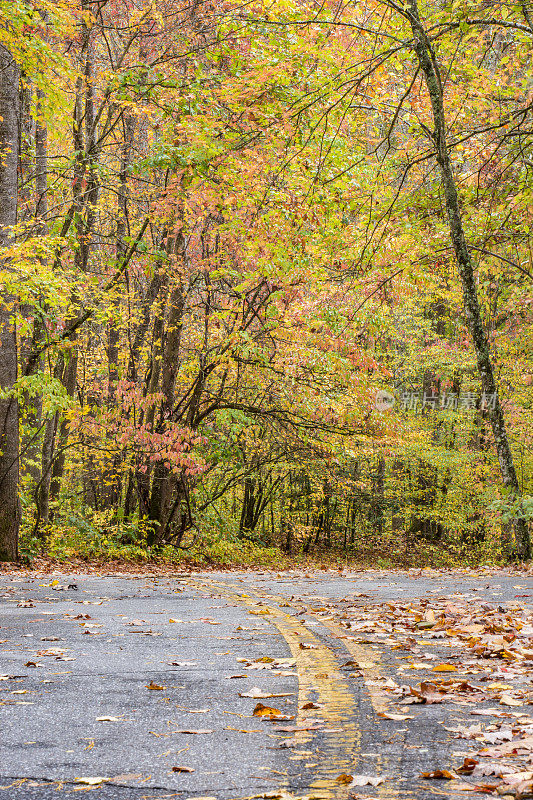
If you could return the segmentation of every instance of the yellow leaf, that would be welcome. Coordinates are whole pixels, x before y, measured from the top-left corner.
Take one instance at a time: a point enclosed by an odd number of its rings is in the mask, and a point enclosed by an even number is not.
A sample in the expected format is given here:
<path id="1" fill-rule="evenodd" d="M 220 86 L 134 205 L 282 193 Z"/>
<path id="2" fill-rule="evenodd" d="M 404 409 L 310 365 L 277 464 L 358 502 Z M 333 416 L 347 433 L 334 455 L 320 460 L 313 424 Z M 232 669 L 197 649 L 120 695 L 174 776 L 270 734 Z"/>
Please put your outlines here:
<path id="1" fill-rule="evenodd" d="M 353 776 L 345 773 L 341 773 L 335 780 L 337 782 L 344 785 L 347 785 L 353 782 Z"/>
<path id="2" fill-rule="evenodd" d="M 432 671 L 439 672 L 452 672 L 457 671 L 457 667 L 453 665 L 449 664 L 439 664 L 432 668 Z"/>
<path id="3" fill-rule="evenodd" d="M 279 710 L 275 708 L 263 705 L 262 703 L 258 703 L 254 709 L 253 714 L 255 716 L 283 716 L 283 713 Z"/>
<path id="4" fill-rule="evenodd" d="M 150 684 L 146 685 L 146 689 L 147 688 L 151 690 L 156 690 L 161 691 L 165 689 L 165 687 L 161 685 L 156 684 L 152 681 L 150 681 Z"/>

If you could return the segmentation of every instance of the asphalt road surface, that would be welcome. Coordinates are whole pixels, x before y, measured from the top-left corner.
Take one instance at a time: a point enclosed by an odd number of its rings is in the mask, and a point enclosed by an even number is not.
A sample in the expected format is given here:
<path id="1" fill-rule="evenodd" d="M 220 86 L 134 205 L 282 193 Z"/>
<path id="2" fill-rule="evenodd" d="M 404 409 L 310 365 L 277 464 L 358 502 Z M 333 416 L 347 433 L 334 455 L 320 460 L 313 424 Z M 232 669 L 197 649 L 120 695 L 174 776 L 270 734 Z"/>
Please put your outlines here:
<path id="1" fill-rule="evenodd" d="M 460 764 L 469 746 L 445 730 L 446 721 L 461 719 L 461 708 L 439 705 L 408 708 L 412 718 L 405 722 L 379 717 L 388 706 L 373 686 L 372 677 L 395 675 L 397 654 L 373 643 L 350 645 L 335 626 L 311 611 L 322 601 L 386 603 L 390 601 L 453 596 L 504 606 L 516 602 L 517 592 L 526 604 L 533 581 L 515 576 L 447 577 L 434 574 L 344 573 L 321 572 L 303 575 L 251 572 L 135 578 L 125 576 L 49 575 L 30 578 L 0 575 L 0 800 L 40 800 L 83 797 L 98 800 L 185 798 L 219 799 L 285 796 L 316 798 L 376 797 L 396 800 L 473 797 L 420 779 L 421 772 Z M 336 780 L 344 773 L 381 778 L 382 784 L 353 788 Z M 276 720 L 252 714 L 259 701 L 278 710 Z"/>

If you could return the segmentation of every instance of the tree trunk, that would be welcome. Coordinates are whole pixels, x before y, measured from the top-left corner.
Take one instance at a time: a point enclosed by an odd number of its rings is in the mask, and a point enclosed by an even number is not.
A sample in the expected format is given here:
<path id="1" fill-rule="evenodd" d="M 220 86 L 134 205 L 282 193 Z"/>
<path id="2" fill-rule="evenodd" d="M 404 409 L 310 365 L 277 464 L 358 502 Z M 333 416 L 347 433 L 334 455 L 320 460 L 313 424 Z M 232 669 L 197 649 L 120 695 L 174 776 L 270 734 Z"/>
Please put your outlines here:
<path id="1" fill-rule="evenodd" d="M 162 367 L 162 380 L 161 389 L 163 397 L 161 407 L 158 428 L 162 433 L 171 418 L 174 404 L 175 384 L 179 361 L 183 315 L 185 307 L 185 297 L 182 285 L 179 279 L 171 294 Z M 150 519 L 159 524 L 153 543 L 158 544 L 164 539 L 172 500 L 172 492 L 176 484 L 177 476 L 173 475 L 165 461 L 160 460 L 155 465 L 150 504 Z"/>
<path id="2" fill-rule="evenodd" d="M 11 237 L 10 227 L 16 223 L 18 194 L 17 179 L 19 132 L 19 69 L 10 53 L 4 45 L 0 44 L 0 250 L 8 245 Z M 20 509 L 18 496 L 19 474 L 19 413 L 18 402 L 14 396 L 0 400 L 0 561 L 15 561 L 18 556 L 18 541 L 20 518 Z M 4 291 L 0 303 L 0 390 L 9 392 L 17 378 L 17 346 L 16 333 L 12 317 L 15 307 L 15 298 Z M 9 264 L 4 261 L 3 268 L 9 268 Z"/>
<path id="3" fill-rule="evenodd" d="M 59 412 L 56 411 L 46 422 L 42 448 L 41 477 L 36 494 L 36 508 L 37 514 L 33 533 L 42 537 L 49 522 L 49 505 L 54 453 L 57 430 L 59 419 Z M 59 353 L 56 362 L 53 375 L 56 380 L 61 381 L 63 377 L 64 367 L 64 358 L 63 353 Z"/>
<path id="4" fill-rule="evenodd" d="M 48 202 L 47 127 L 43 115 L 43 104 L 44 96 L 42 90 L 38 89 L 36 93 L 37 99 L 37 116 L 34 132 L 35 154 L 35 231 L 38 236 L 45 237 L 48 233 Z M 23 401 L 25 425 L 27 429 L 26 440 L 22 442 L 22 451 L 26 465 L 22 464 L 22 470 L 26 468 L 33 478 L 32 485 L 39 492 L 43 475 L 38 465 L 40 442 L 39 434 L 42 426 L 42 398 L 40 394 L 32 395 L 26 391 Z M 43 357 L 32 359 L 31 354 L 40 350 L 45 341 L 45 330 L 43 319 L 45 309 L 41 296 L 28 306 L 27 312 L 33 319 L 31 339 L 27 348 L 21 342 L 21 367 L 25 376 L 41 372 L 43 367 Z M 41 264 L 45 263 L 44 257 L 38 257 Z"/>
<path id="5" fill-rule="evenodd" d="M 490 420 L 503 482 L 512 498 L 519 497 L 520 490 L 506 429 L 503 411 L 498 392 L 491 359 L 488 340 L 483 324 L 475 279 L 474 269 L 464 230 L 457 187 L 447 143 L 446 123 L 443 87 L 439 68 L 431 43 L 421 22 L 418 9 L 417 0 L 409 0 L 409 5 L 403 13 L 410 23 L 414 39 L 414 47 L 430 97 L 434 124 L 433 137 L 445 198 L 450 234 L 458 265 L 458 269 L 462 285 L 464 305 L 467 323 L 473 342 L 484 396 L 490 399 Z M 530 559 L 531 549 L 528 529 L 525 519 L 517 518 L 514 522 L 514 534 L 515 556 L 521 560 Z"/>
<path id="6" fill-rule="evenodd" d="M 49 502 L 55 502 L 59 497 L 65 464 L 66 452 L 70 429 L 70 421 L 64 417 L 59 427 L 58 444 L 58 452 L 53 464 L 49 492 Z M 69 397 L 73 397 L 76 389 L 78 362 L 78 356 L 75 343 L 70 352 L 68 361 L 64 373 L 63 382 L 66 392 Z M 52 521 L 53 515 L 49 510 L 49 517 Z M 75 341 L 74 336 L 70 341 Z"/>
<path id="7" fill-rule="evenodd" d="M 385 502 L 384 498 L 385 476 L 385 460 L 381 455 L 378 459 L 375 471 L 371 476 L 371 494 L 368 513 L 368 521 L 370 524 L 372 532 L 376 531 L 381 535 L 383 532 L 385 517 L 384 510 Z"/>
<path id="8" fill-rule="evenodd" d="M 84 65 L 84 79 L 80 76 L 77 81 L 75 102 L 73 112 L 73 144 L 76 156 L 74 167 L 73 200 L 77 245 L 74 255 L 74 263 L 78 277 L 86 272 L 91 251 L 99 189 L 99 182 L 96 165 L 98 154 L 96 143 L 95 116 L 95 95 L 92 83 L 93 67 L 93 55 L 90 29 L 84 20 L 82 28 L 81 57 Z M 68 420 L 64 418 L 61 422 L 57 439 L 58 454 L 53 463 L 49 497 L 51 503 L 59 498 L 63 478 L 70 427 Z M 64 373 L 63 382 L 68 396 L 73 397 L 76 389 L 78 365 L 78 334 L 75 330 L 69 338 L 70 352 Z M 67 320 L 67 325 L 76 318 L 80 310 L 80 300 L 75 289 L 71 296 L 72 318 Z M 88 8 L 88 0 L 82 0 L 82 8 Z M 52 521 L 53 515 L 51 510 L 49 516 Z M 85 128 L 85 142 L 83 132 Z"/>
<path id="9" fill-rule="evenodd" d="M 122 262 L 127 251 L 125 236 L 129 233 L 128 216 L 128 170 L 130 165 L 135 121 L 133 117 L 127 115 L 124 122 L 124 138 L 122 142 L 118 192 L 118 211 L 115 248 L 117 265 Z M 113 409 L 117 403 L 117 390 L 120 374 L 119 358 L 120 354 L 120 334 L 119 321 L 121 317 L 120 285 L 112 294 L 113 313 L 108 323 L 107 330 L 107 345 L 106 350 L 108 362 L 108 408 Z M 115 508 L 117 511 L 122 489 L 122 479 L 120 473 L 120 466 L 121 458 L 119 453 L 115 453 L 112 457 L 107 458 L 100 480 L 100 507 L 104 509 Z"/>

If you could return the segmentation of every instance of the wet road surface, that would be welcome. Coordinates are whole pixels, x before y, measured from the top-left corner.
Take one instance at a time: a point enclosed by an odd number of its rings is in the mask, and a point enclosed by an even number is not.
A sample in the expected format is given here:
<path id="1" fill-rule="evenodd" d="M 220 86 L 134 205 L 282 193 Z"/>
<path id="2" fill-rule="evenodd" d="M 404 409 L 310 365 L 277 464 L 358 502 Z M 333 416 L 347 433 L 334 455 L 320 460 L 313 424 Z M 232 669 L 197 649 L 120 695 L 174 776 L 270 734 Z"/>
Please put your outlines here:
<path id="1" fill-rule="evenodd" d="M 442 576 L 435 573 L 349 573 L 277 574 L 259 573 L 216 573 L 147 578 L 50 575 L 28 578 L 0 575 L 0 800 L 44 800 L 66 796 L 104 800 L 148 798 L 207 798 L 221 800 L 288 795 L 313 798 L 377 797 L 398 800 L 484 796 L 473 791 L 468 795 L 420 778 L 421 772 L 460 764 L 468 751 L 468 742 L 455 740 L 444 726 L 461 722 L 469 710 L 450 705 L 408 706 L 405 721 L 378 716 L 389 711 L 390 699 L 376 687 L 385 676 L 397 677 L 398 654 L 370 638 L 347 636 L 337 616 L 325 614 L 321 603 L 333 601 L 341 609 L 361 604 L 458 597 L 500 605 L 530 603 L 533 581 L 522 576 Z M 356 787 L 337 781 L 342 774 L 369 776 L 376 784 Z M 276 709 L 275 719 L 252 715 L 258 702 Z"/>

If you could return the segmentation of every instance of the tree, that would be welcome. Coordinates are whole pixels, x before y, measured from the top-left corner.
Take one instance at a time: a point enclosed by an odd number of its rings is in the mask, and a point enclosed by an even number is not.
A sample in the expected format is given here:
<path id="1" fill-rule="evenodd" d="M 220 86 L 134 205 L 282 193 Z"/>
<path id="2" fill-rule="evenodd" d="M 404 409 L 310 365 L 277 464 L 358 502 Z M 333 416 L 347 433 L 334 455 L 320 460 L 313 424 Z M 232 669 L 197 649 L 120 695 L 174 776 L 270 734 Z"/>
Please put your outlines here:
<path id="1" fill-rule="evenodd" d="M 126 534 L 144 546 L 187 545 L 189 532 L 224 531 L 237 539 L 274 542 L 285 547 L 406 550 L 429 542 L 465 553 L 499 534 L 501 520 L 490 510 L 504 483 L 513 508 L 522 504 L 513 458 L 522 449 L 520 488 L 526 497 L 533 472 L 525 426 L 533 381 L 530 287 L 531 147 L 527 88 L 520 77 L 528 66 L 530 33 L 518 6 L 498 20 L 498 1 L 478 12 L 470 2 L 403 7 L 392 0 L 368 0 L 363 4 L 260 2 L 191 3 L 183 0 L 118 4 L 99 0 L 21 0 L 4 6 L 5 42 L 21 70 L 24 126 L 16 233 L 3 247 L 7 330 L 2 356 L 11 366 L 3 399 L 20 407 L 20 491 L 25 507 L 23 531 L 47 537 L 76 524 Z M 375 392 L 385 387 L 397 396 L 389 414 L 376 407 Z M 518 520 L 515 554 L 527 556 L 527 529 Z M 14 321 L 20 342 L 18 372 L 13 372 Z"/>
<path id="2" fill-rule="evenodd" d="M 14 321 L 16 297 L 4 288 L 0 303 L 0 526 L 0 561 L 16 561 L 18 554 L 18 542 L 20 518 L 19 492 L 19 415 L 18 400 L 14 390 L 17 377 L 17 339 Z M 10 284 L 10 258 L 8 249 L 13 237 L 13 227 L 16 223 L 18 190 L 17 183 L 19 128 L 19 86 L 20 70 L 11 53 L 4 44 L 0 44 L 0 262 L 4 286 Z"/>
<path id="3" fill-rule="evenodd" d="M 451 238 L 457 262 L 463 293 L 464 308 L 477 359 L 477 366 L 484 395 L 491 400 L 489 407 L 489 415 L 497 454 L 504 486 L 510 491 L 512 502 L 521 494 L 505 423 L 503 410 L 496 381 L 487 337 L 482 318 L 476 283 L 474 267 L 463 224 L 458 190 L 450 155 L 442 74 L 429 35 L 420 18 L 417 0 L 409 0 L 409 7 L 405 10 L 394 3 L 388 3 L 409 21 L 413 34 L 414 48 L 430 97 L 434 128 L 431 134 L 435 147 L 435 155 L 440 171 Z M 520 515 L 514 521 L 515 543 L 515 556 L 522 560 L 529 559 L 532 553 L 527 523 Z"/>

